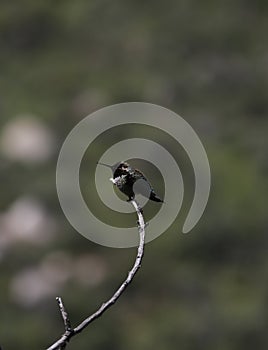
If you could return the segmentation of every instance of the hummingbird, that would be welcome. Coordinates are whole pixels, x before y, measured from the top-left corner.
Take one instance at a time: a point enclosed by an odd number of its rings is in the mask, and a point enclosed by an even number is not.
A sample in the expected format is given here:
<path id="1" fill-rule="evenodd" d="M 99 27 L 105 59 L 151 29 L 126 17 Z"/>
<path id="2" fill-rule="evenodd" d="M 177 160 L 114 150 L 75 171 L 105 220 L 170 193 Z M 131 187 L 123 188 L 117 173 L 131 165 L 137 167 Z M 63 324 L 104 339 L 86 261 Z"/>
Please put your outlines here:
<path id="1" fill-rule="evenodd" d="M 139 193 L 153 201 L 163 203 L 163 200 L 157 196 L 153 188 L 150 183 L 143 174 L 140 170 L 132 168 L 127 162 L 122 161 L 111 166 L 103 163 L 98 162 L 97 164 L 102 165 L 108 167 L 112 170 L 113 174 L 113 178 L 111 180 L 118 188 L 121 192 L 128 196 L 128 201 L 132 201 L 135 197 L 135 193 Z"/>

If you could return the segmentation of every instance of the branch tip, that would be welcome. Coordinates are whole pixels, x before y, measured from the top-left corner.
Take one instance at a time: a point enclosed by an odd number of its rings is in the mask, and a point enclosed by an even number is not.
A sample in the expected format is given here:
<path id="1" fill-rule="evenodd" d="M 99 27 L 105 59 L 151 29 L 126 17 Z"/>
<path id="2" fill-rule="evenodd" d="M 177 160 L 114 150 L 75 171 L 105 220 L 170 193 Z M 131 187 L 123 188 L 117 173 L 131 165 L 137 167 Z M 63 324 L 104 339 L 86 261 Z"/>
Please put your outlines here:
<path id="1" fill-rule="evenodd" d="M 71 325 L 68 313 L 67 312 L 61 297 L 56 297 L 60 311 L 63 320 L 65 331 L 66 332 L 71 333 L 73 331 Z"/>

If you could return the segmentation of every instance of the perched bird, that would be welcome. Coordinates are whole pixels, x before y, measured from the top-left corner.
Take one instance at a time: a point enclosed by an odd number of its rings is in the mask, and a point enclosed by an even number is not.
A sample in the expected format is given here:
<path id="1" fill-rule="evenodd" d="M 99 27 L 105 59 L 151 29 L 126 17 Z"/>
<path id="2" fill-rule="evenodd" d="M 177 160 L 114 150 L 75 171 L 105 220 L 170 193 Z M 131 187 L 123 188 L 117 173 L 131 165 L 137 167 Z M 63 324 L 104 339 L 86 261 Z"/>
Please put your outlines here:
<path id="1" fill-rule="evenodd" d="M 128 202 L 134 199 L 136 194 L 141 194 L 145 197 L 153 201 L 158 202 L 164 202 L 161 198 L 157 196 L 154 190 L 151 185 L 142 172 L 137 169 L 132 168 L 128 163 L 124 162 L 120 162 L 113 165 L 109 165 L 102 163 L 97 163 L 110 168 L 113 172 L 113 177 L 111 180 L 119 189 L 123 193 L 128 196 Z"/>

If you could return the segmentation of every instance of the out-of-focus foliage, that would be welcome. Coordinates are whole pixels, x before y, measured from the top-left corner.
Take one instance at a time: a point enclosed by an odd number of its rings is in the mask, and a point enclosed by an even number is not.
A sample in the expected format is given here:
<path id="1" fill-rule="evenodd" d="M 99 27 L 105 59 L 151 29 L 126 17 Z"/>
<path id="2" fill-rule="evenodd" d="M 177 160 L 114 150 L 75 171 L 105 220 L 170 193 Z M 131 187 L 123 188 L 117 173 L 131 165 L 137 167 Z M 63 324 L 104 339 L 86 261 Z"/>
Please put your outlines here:
<path id="1" fill-rule="evenodd" d="M 145 101 L 162 105 L 180 114 L 194 127 L 207 149 L 212 171 L 212 192 L 205 215 L 190 235 L 178 235 L 181 228 L 177 223 L 165 234 L 147 246 L 143 266 L 135 280 L 116 306 L 69 344 L 69 349 L 140 349 L 227 350 L 266 349 L 268 345 L 268 289 L 267 182 L 268 68 L 268 2 L 263 0 L 213 1 L 104 1 L 48 1 L 23 0 L 19 1 L 1 1 L 0 22 L 0 153 L 0 177 L 1 183 L 0 210 L 0 343 L 5 350 L 45 348 L 62 333 L 63 327 L 55 300 L 56 294 L 63 296 L 74 326 L 110 296 L 126 274 L 135 256 L 135 249 L 118 250 L 98 246 L 86 240 L 72 229 L 63 215 L 56 196 L 55 169 L 58 151 L 68 132 L 86 115 L 97 109 L 110 104 L 128 101 Z M 82 178 L 92 171 L 89 155 Z"/>

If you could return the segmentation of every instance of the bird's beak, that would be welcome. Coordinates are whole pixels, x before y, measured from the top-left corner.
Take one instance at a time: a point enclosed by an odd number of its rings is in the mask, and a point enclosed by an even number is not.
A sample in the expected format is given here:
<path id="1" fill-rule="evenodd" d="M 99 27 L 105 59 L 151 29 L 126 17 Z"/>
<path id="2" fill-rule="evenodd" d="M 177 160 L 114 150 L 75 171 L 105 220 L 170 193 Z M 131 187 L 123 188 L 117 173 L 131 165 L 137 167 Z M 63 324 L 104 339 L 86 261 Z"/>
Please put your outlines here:
<path id="1" fill-rule="evenodd" d="M 97 162 L 98 166 L 99 165 L 105 166 L 111 169 L 113 169 L 113 167 L 107 164 L 101 163 L 102 162 Z"/>

